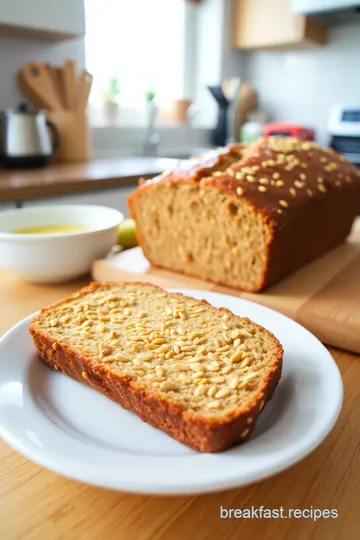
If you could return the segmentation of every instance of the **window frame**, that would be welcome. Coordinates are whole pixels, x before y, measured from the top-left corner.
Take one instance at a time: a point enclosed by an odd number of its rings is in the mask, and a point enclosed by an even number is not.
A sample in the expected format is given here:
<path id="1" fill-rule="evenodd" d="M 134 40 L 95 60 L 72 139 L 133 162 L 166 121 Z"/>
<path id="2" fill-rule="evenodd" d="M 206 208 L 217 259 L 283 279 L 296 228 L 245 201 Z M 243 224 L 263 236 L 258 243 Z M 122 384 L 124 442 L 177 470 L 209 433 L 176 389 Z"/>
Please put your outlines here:
<path id="1" fill-rule="evenodd" d="M 183 12 L 182 32 L 182 41 L 181 45 L 183 62 L 181 67 L 182 73 L 180 87 L 180 93 L 183 99 L 189 99 L 195 102 L 196 96 L 196 75 L 197 53 L 197 24 L 198 20 L 197 15 L 198 6 L 190 2 L 184 0 Z M 146 125 L 147 119 L 147 105 L 144 99 L 143 105 L 135 106 L 131 106 L 119 103 L 118 110 L 116 118 L 109 119 L 108 115 L 105 110 L 104 102 L 95 102 L 90 99 L 89 106 L 89 121 L 91 126 L 96 128 L 107 127 L 116 127 L 120 128 L 129 127 L 140 127 Z M 176 124 L 164 122 L 160 121 L 157 123 L 161 126 L 176 126 Z M 87 54 L 86 49 L 86 35 L 85 38 L 85 59 Z"/>

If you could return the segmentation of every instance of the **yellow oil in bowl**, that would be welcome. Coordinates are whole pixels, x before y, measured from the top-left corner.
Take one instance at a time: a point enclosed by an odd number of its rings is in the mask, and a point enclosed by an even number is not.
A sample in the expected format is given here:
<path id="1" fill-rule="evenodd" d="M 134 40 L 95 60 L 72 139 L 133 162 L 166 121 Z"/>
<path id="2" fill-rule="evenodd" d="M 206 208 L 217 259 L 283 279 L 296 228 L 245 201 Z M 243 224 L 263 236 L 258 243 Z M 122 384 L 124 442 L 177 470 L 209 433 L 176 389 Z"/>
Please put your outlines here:
<path id="1" fill-rule="evenodd" d="M 25 228 L 19 229 L 12 231 L 12 233 L 17 234 L 68 234 L 86 231 L 91 229 L 89 227 L 78 224 L 61 224 L 57 225 L 45 225 Z"/>

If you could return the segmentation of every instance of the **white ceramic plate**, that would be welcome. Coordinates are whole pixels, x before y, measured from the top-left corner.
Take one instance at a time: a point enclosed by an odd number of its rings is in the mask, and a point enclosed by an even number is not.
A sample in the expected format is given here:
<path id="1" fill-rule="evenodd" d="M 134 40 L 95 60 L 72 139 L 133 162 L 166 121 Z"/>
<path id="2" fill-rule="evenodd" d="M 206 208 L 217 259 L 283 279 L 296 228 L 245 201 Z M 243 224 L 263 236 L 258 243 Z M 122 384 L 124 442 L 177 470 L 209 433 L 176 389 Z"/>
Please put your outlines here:
<path id="1" fill-rule="evenodd" d="M 221 454 L 202 454 L 191 450 L 150 426 L 95 391 L 53 370 L 38 359 L 28 329 L 32 316 L 19 323 L 0 340 L 0 431 L 3 438 L 17 450 L 40 465 L 69 477 L 92 484 L 124 491 L 153 494 L 185 494 L 207 492 L 240 486 L 268 477 L 296 463 L 312 451 L 326 436 L 334 425 L 341 408 L 343 393 L 341 377 L 334 361 L 323 345 L 310 333 L 295 322 L 276 312 L 251 302 L 224 295 L 194 290 L 179 290 L 196 298 L 204 298 L 216 307 L 225 306 L 238 315 L 247 316 L 272 331 L 282 343 L 285 351 L 283 373 L 280 383 L 271 401 L 266 407 L 251 438 L 244 444 Z"/>

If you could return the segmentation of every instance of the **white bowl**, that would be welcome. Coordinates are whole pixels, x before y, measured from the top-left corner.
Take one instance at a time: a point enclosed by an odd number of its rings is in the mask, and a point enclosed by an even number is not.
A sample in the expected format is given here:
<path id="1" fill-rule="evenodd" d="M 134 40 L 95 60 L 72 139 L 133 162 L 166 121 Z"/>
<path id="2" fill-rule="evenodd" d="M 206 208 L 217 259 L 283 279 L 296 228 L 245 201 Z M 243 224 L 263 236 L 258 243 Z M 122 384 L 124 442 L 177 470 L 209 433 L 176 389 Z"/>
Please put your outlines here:
<path id="1" fill-rule="evenodd" d="M 105 256 L 116 242 L 118 226 L 123 219 L 122 213 L 108 207 L 84 205 L 52 205 L 48 206 L 34 207 L 0 212 L 0 265 L 21 275 L 26 281 L 36 283 L 54 283 L 63 282 L 80 276 L 89 271 L 93 260 Z M 90 228 L 86 230 L 71 233 L 49 234 L 24 234 L 11 232 L 21 229 L 40 226 L 60 225 L 77 224 Z"/>

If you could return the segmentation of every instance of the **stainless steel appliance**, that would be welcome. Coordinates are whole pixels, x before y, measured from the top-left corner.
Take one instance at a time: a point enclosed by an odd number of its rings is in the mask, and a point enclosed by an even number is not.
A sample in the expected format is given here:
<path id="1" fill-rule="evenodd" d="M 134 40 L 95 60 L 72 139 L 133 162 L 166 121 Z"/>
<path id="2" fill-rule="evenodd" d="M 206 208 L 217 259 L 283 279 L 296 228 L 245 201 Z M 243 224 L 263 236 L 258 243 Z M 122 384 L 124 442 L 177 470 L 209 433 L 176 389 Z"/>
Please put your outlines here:
<path id="1" fill-rule="evenodd" d="M 341 153 L 352 163 L 355 165 L 360 166 L 360 106 L 344 106 L 340 104 L 334 105 L 331 110 L 328 125 L 328 129 L 330 137 L 329 146 Z"/>
<path id="2" fill-rule="evenodd" d="M 31 112 L 26 105 L 20 105 L 18 109 L 14 110 L 11 109 L 0 112 L 0 150 L 1 160 L 4 166 L 11 167 L 25 167 L 40 166 L 46 164 L 51 158 L 59 146 L 59 135 L 55 124 L 47 120 L 46 116 L 44 111 Z"/>

